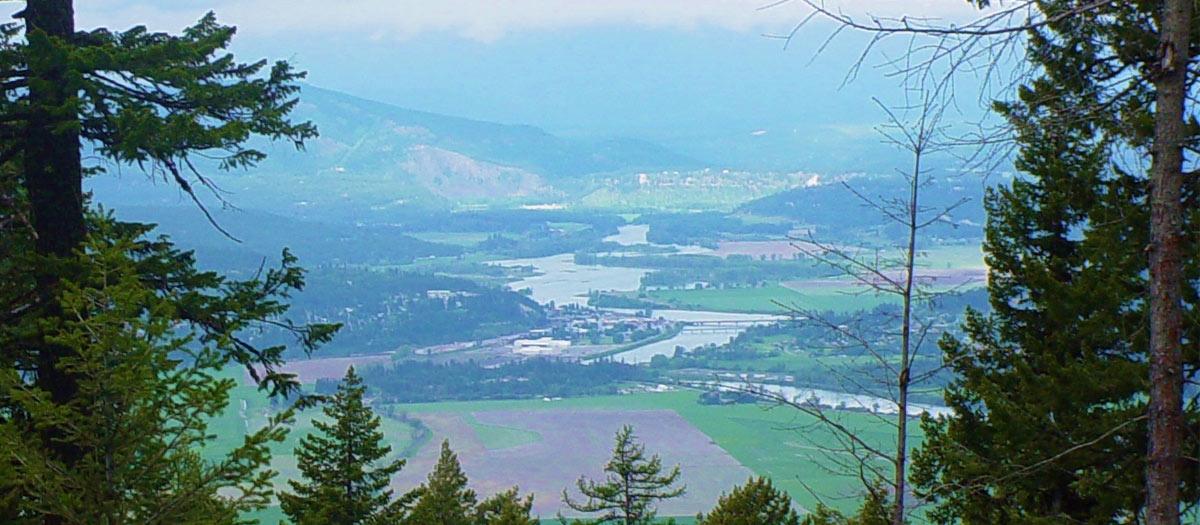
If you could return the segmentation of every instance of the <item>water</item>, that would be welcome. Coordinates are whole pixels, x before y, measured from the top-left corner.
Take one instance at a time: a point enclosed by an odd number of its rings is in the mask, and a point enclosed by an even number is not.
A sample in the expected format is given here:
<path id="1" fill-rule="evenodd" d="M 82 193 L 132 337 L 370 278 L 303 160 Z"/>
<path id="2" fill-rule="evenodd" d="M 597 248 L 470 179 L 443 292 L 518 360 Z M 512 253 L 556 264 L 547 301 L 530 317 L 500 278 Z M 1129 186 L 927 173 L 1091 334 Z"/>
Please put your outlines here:
<path id="1" fill-rule="evenodd" d="M 603 241 L 608 242 L 612 242 L 624 246 L 628 246 L 649 244 L 647 237 L 649 230 L 649 224 L 634 224 L 618 227 L 618 233 L 604 238 Z"/>
<path id="2" fill-rule="evenodd" d="M 500 261 L 494 264 L 509 266 L 533 266 L 538 275 L 509 284 L 510 288 L 517 290 L 525 288 L 532 289 L 534 299 L 543 304 L 553 301 L 557 305 L 573 304 L 586 305 L 588 292 L 592 290 L 619 291 L 633 291 L 638 290 L 641 278 L 650 270 L 644 269 L 575 264 L 571 253 L 546 257 Z M 894 414 L 898 412 L 897 405 L 892 401 L 874 396 L 779 385 L 753 385 L 768 392 L 801 402 L 813 400 L 820 406 L 831 408 L 849 408 L 883 414 Z M 632 364 L 648 363 L 657 355 L 673 356 L 678 345 L 690 350 L 700 346 L 725 344 L 745 330 L 744 325 L 714 332 L 685 330 L 670 339 L 650 344 L 613 356 L 614 360 Z M 651 315 L 679 322 L 730 321 L 749 321 L 755 324 L 765 324 L 787 318 L 779 315 L 682 310 L 654 310 Z M 949 408 L 911 403 L 907 412 L 913 416 L 929 413 L 935 415 L 949 414 Z M 636 241 L 639 237 L 644 238 L 644 231 L 625 230 L 617 235 L 625 241 Z M 730 389 L 746 388 L 744 383 L 722 382 L 712 385 Z M 611 309 L 634 314 L 635 310 Z"/>
<path id="3" fill-rule="evenodd" d="M 846 408 L 872 412 L 878 414 L 898 414 L 898 404 L 888 399 L 869 395 L 845 393 L 819 389 L 801 388 L 789 386 L 722 381 L 709 384 L 731 391 L 742 391 L 753 389 L 800 403 L 809 402 L 824 408 Z M 909 403 L 907 412 L 910 418 L 928 413 L 934 416 L 951 415 L 952 411 L 946 407 Z"/>
<path id="4" fill-rule="evenodd" d="M 560 306 L 569 304 L 586 305 L 588 293 L 593 290 L 620 291 L 636 291 L 640 286 L 641 278 L 650 271 L 645 269 L 575 264 L 573 254 L 562 254 L 545 257 L 498 261 L 492 264 L 504 266 L 531 266 L 536 270 L 536 275 L 509 284 L 509 289 L 518 290 L 528 288 L 532 290 L 532 298 L 542 304 L 554 303 Z"/>
<path id="5" fill-rule="evenodd" d="M 632 224 L 618 227 L 618 233 L 604 238 L 603 240 L 625 246 L 645 245 L 650 244 L 647 237 L 649 230 L 649 224 Z M 653 246 L 673 248 L 677 254 L 705 254 L 715 252 L 711 249 L 699 246 L 674 244 L 668 245 L 655 244 Z"/>
<path id="6" fill-rule="evenodd" d="M 630 351 L 613 356 L 614 360 L 631 364 L 649 363 L 656 355 L 673 356 L 677 346 L 681 346 L 690 351 L 694 348 L 711 344 L 720 345 L 727 343 L 746 329 L 745 325 L 716 331 L 690 331 L 686 329 L 674 338 L 636 348 Z M 732 313 L 704 311 L 676 310 L 653 310 L 652 316 L 680 322 L 729 321 L 750 321 L 756 324 L 766 324 L 787 318 L 777 315 Z M 610 309 L 633 314 L 634 310 Z"/>
<path id="7" fill-rule="evenodd" d="M 641 278 L 650 271 L 646 269 L 576 264 L 572 254 L 562 254 L 547 257 L 505 260 L 493 263 L 504 266 L 533 266 L 536 275 L 508 284 L 512 290 L 531 289 L 533 299 L 542 304 L 553 303 L 560 306 L 569 304 L 586 305 L 588 294 L 591 290 L 618 291 L 636 291 L 640 286 Z M 673 338 L 648 345 L 614 356 L 615 360 L 630 363 L 647 363 L 656 355 L 673 356 L 676 346 L 682 346 L 690 350 L 699 346 L 724 344 L 743 331 L 743 327 L 719 332 L 692 332 L 685 330 Z M 757 321 L 767 323 L 783 318 L 779 316 L 700 311 L 655 310 L 652 315 L 675 321 Z M 645 232 L 633 226 L 623 226 L 623 240 L 634 241 L 640 237 L 644 239 Z M 634 311 L 613 309 L 630 313 Z"/>

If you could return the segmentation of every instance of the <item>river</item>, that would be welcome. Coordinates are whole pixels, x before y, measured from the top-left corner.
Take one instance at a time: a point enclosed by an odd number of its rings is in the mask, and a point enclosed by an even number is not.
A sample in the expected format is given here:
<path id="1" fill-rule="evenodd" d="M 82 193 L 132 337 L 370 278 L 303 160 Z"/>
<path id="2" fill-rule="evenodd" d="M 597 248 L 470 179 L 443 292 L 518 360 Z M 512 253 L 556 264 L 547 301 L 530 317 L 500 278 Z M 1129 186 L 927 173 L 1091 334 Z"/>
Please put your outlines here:
<path id="1" fill-rule="evenodd" d="M 703 383 L 726 390 L 744 392 L 748 390 L 760 391 L 770 396 L 777 396 L 791 402 L 800 403 L 812 403 L 824 408 L 847 409 L 872 412 L 878 414 L 898 414 L 898 404 L 890 400 L 870 395 L 852 394 L 827 390 L 768 384 L 751 384 L 722 381 Z M 909 403 L 907 409 L 908 416 L 914 417 L 926 414 L 937 416 L 949 415 L 953 412 L 948 407 L 913 403 Z"/>
<path id="2" fill-rule="evenodd" d="M 507 260 L 494 263 L 504 266 L 530 266 L 535 269 L 536 275 L 508 284 L 512 290 L 532 289 L 532 298 L 540 303 L 562 305 L 569 304 L 586 305 L 589 291 L 637 291 L 641 278 L 651 270 L 645 269 L 576 264 L 572 253 L 545 257 Z M 719 345 L 724 344 L 744 331 L 744 326 L 718 331 L 691 331 L 686 329 L 674 337 L 615 355 L 613 359 L 632 364 L 648 363 L 657 355 L 672 356 L 678 346 L 690 349 L 711 344 Z M 896 413 L 896 405 L 888 400 L 876 397 L 823 390 L 771 385 L 762 385 L 772 393 L 785 396 L 789 399 L 805 401 L 813 400 L 822 407 L 845 407 L 882 413 Z M 653 315 L 675 321 L 749 321 L 766 324 L 785 317 L 774 315 L 682 310 L 654 310 Z M 627 245 L 645 243 L 645 230 L 622 228 L 621 233 L 606 240 Z M 928 413 L 939 415 L 948 408 L 914 404 L 909 407 L 910 416 Z M 720 385 L 726 388 L 740 386 L 732 383 Z M 632 314 L 632 310 L 612 309 Z"/>
<path id="3" fill-rule="evenodd" d="M 642 277 L 649 273 L 648 269 L 575 264 L 573 254 L 560 254 L 546 257 L 504 260 L 493 263 L 503 266 L 529 266 L 534 268 L 535 275 L 510 283 L 509 288 L 515 290 L 530 289 L 534 300 L 542 304 L 568 305 L 586 305 L 590 291 L 635 291 L 639 289 Z M 633 364 L 649 362 L 656 355 L 672 356 L 677 345 L 689 349 L 711 344 L 722 345 L 745 330 L 741 327 L 725 330 L 700 332 L 685 330 L 672 338 L 640 347 L 612 357 L 616 360 Z M 653 315 L 674 321 L 753 321 L 767 323 L 783 318 L 779 316 L 704 311 L 654 310 Z M 645 225 L 628 225 L 620 227 L 617 234 L 610 236 L 604 240 L 627 246 L 647 244 L 646 235 L 649 228 Z M 708 249 L 697 247 L 674 247 L 682 253 L 700 253 Z"/>

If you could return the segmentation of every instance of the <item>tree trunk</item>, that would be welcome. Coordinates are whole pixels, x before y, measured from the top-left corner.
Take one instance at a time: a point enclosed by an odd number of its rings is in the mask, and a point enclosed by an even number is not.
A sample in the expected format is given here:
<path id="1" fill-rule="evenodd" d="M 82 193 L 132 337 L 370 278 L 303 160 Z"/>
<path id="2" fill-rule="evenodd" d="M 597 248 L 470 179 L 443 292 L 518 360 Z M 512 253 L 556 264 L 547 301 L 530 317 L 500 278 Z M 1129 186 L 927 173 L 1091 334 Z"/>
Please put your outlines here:
<path id="1" fill-rule="evenodd" d="M 910 373 L 912 320 L 912 309 L 915 275 L 915 248 L 918 231 L 919 194 L 922 153 L 923 145 L 917 144 L 914 148 L 914 163 L 908 205 L 908 236 L 906 250 L 904 291 L 902 296 L 903 304 L 901 333 L 900 372 L 897 381 L 897 446 L 895 454 L 895 490 L 892 518 L 892 525 L 904 525 L 905 521 L 906 468 L 907 458 L 908 392 L 910 384 Z"/>
<path id="2" fill-rule="evenodd" d="M 1146 516 L 1148 525 L 1176 525 L 1180 524 L 1179 493 L 1181 479 L 1183 427 L 1182 386 L 1182 310 L 1181 295 L 1183 279 L 1182 256 L 1182 216 L 1183 143 L 1186 137 L 1184 118 L 1193 0 L 1164 0 L 1159 25 L 1159 72 L 1155 79 L 1156 97 L 1154 138 L 1152 154 L 1150 207 L 1151 211 L 1149 272 L 1150 343 L 1149 442 L 1146 478 L 1147 505 Z"/>
<path id="3" fill-rule="evenodd" d="M 63 315 L 57 303 L 57 288 L 62 275 L 71 264 L 55 264 L 70 257 L 81 244 L 85 234 L 82 191 L 82 167 L 76 113 L 69 106 L 73 94 L 67 61 L 56 43 L 69 42 L 75 33 L 73 0 L 29 0 L 23 14 L 29 46 L 29 116 L 24 138 L 23 176 L 30 203 L 36 254 L 41 257 L 36 278 L 39 300 L 44 309 L 41 314 L 51 319 Z M 58 405 L 67 404 L 77 396 L 78 384 L 74 377 L 59 370 L 59 362 L 71 351 L 64 347 L 43 342 L 38 349 L 36 384 Z M 51 427 L 42 433 L 48 448 L 68 470 L 84 455 L 80 447 L 60 441 L 61 431 Z M 63 518 L 47 515 L 43 521 L 49 524 L 63 523 Z"/>
<path id="4" fill-rule="evenodd" d="M 57 57 L 47 60 L 32 60 L 29 66 L 29 99 L 31 111 L 26 136 L 24 175 L 31 205 L 33 226 L 37 236 L 36 247 L 38 254 L 61 257 L 70 256 L 82 241 L 85 233 L 82 194 L 82 174 L 79 135 L 74 111 L 63 112 L 64 106 L 72 97 L 65 60 Z M 29 2 L 24 14 L 27 35 L 39 32 L 57 39 L 70 40 L 75 32 L 72 0 L 37 0 Z M 31 46 L 44 47 L 36 44 L 37 39 L 30 38 Z M 43 50 L 30 50 L 36 54 Z"/>

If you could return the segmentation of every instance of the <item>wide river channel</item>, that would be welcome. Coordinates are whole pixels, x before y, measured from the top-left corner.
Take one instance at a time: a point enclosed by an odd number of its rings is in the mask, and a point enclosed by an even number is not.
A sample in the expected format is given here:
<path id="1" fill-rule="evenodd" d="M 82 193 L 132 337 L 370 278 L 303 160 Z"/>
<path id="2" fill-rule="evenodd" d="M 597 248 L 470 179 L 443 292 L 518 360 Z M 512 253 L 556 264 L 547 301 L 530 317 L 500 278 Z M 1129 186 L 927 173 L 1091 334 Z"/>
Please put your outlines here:
<path id="1" fill-rule="evenodd" d="M 508 284 L 512 290 L 531 289 L 533 299 L 543 304 L 565 305 L 569 304 L 586 305 L 591 291 L 637 291 L 642 277 L 650 271 L 646 269 L 575 264 L 573 254 L 560 254 L 546 257 L 506 260 L 495 263 L 504 266 L 526 266 L 534 268 L 536 275 Z M 639 347 L 617 355 L 613 359 L 632 364 L 647 363 L 656 355 L 672 356 L 678 346 L 690 349 L 711 344 L 718 345 L 725 344 L 742 332 L 745 328 L 730 328 L 719 331 L 690 331 L 686 329 L 673 338 Z M 773 386 L 767 388 L 777 393 L 804 400 L 816 397 L 819 403 L 833 406 L 841 405 L 885 413 L 890 410 L 894 413 L 894 404 L 886 399 L 820 390 Z M 769 323 L 784 317 L 774 315 L 685 310 L 654 310 L 652 315 L 675 321 L 751 321 Z M 606 239 L 623 245 L 646 244 L 646 227 L 642 225 L 623 226 L 619 233 Z M 910 413 L 942 412 L 944 407 L 910 406 Z M 693 247 L 679 247 L 681 253 L 698 253 L 705 249 Z"/>
<path id="2" fill-rule="evenodd" d="M 529 266 L 535 269 L 536 275 L 508 284 L 512 290 L 532 289 L 532 298 L 542 304 L 564 305 L 569 304 L 586 305 L 591 291 L 635 291 L 639 289 L 642 277 L 651 271 L 647 269 L 576 264 L 572 253 L 544 257 L 501 261 L 496 263 L 505 266 Z M 672 338 L 647 345 L 613 356 L 614 360 L 635 364 L 648 362 L 656 355 L 672 356 L 678 346 L 690 349 L 711 344 L 725 344 L 742 332 L 745 328 L 728 328 L 719 330 L 693 331 L 685 330 Z M 683 310 L 655 310 L 652 315 L 674 321 L 751 321 L 770 323 L 783 317 L 772 315 Z M 647 244 L 648 225 L 628 225 L 620 228 L 617 234 L 607 237 L 606 241 L 626 246 Z M 673 246 L 681 253 L 703 253 L 705 248 L 686 246 Z"/>

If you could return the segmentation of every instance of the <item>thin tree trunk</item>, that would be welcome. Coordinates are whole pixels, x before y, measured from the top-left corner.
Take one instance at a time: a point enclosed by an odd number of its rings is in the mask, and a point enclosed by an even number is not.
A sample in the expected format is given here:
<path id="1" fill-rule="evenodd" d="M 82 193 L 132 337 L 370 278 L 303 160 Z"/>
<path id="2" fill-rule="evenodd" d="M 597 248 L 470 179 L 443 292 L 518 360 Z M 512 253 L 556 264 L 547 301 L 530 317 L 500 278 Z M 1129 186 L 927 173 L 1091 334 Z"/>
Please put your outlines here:
<path id="1" fill-rule="evenodd" d="M 1183 280 L 1182 257 L 1182 215 L 1183 143 L 1186 136 L 1184 118 L 1193 0 L 1164 0 L 1160 20 L 1160 69 L 1154 83 L 1157 91 L 1151 173 L 1150 280 L 1150 364 L 1149 439 L 1146 480 L 1147 501 L 1146 516 L 1148 525 L 1176 525 L 1180 524 L 1179 493 L 1181 474 L 1183 426 L 1182 391 L 1182 313 L 1181 292 Z"/>
<path id="2" fill-rule="evenodd" d="M 81 244 L 85 234 L 82 191 L 82 173 L 79 137 L 74 111 L 68 106 L 73 95 L 66 59 L 59 54 L 53 41 L 69 41 L 75 33 L 73 0 L 29 0 L 23 14 L 29 46 L 29 117 L 25 133 L 24 180 L 30 202 L 36 254 L 47 259 L 39 263 L 36 281 L 44 315 L 50 318 L 61 316 L 56 290 L 66 265 L 50 262 L 66 260 Z M 78 384 L 75 378 L 59 369 L 59 363 L 71 351 L 60 345 L 41 343 L 38 350 L 36 383 L 56 405 L 65 405 L 77 397 Z M 83 456 L 82 450 L 75 445 L 61 442 L 61 430 L 51 427 L 42 433 L 48 448 L 69 469 Z M 49 515 L 44 518 L 46 524 L 64 523 L 61 517 Z"/>
<path id="3" fill-rule="evenodd" d="M 905 521 L 906 468 L 907 456 L 908 394 L 910 379 L 911 326 L 913 291 L 915 276 L 915 248 L 918 229 L 918 203 L 921 167 L 922 145 L 918 144 L 914 152 L 914 164 L 908 206 L 908 235 L 906 251 L 904 292 L 902 297 L 903 303 L 901 334 L 901 356 L 900 371 L 897 383 L 898 392 L 897 405 L 897 446 L 895 454 L 895 476 L 894 483 L 896 488 L 892 520 L 893 525 L 903 525 Z"/>

